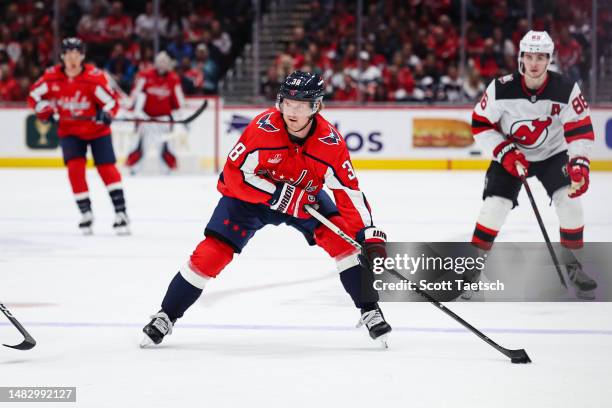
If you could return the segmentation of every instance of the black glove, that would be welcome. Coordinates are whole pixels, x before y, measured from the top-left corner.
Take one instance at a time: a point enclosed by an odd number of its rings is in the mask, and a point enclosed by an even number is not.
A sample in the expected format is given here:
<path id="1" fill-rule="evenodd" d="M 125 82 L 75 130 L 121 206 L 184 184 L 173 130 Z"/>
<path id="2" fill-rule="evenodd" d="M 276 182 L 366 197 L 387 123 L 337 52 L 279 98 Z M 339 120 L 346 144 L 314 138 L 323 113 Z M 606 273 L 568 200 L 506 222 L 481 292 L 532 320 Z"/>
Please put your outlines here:
<path id="1" fill-rule="evenodd" d="M 96 114 L 95 121 L 97 123 L 101 124 L 110 125 L 112 121 L 112 117 L 110 113 L 104 110 L 98 110 Z"/>

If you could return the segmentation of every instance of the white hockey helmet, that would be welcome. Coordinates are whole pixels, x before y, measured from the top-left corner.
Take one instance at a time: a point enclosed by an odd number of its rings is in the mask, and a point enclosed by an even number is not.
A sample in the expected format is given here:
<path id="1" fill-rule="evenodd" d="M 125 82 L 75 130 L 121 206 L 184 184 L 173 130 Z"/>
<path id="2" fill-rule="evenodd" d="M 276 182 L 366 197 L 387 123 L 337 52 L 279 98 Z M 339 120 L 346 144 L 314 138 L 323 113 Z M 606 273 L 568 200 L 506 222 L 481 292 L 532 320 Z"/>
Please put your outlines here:
<path id="1" fill-rule="evenodd" d="M 165 51 L 160 51 L 156 56 L 154 61 L 154 65 L 157 71 L 161 73 L 165 73 L 170 71 L 174 68 L 174 63 L 172 59 Z"/>
<path id="2" fill-rule="evenodd" d="M 535 53 L 543 53 L 549 55 L 549 61 L 546 67 L 548 69 L 552 60 L 554 51 L 554 43 L 546 31 L 536 31 L 530 30 L 521 40 L 519 45 L 518 62 L 518 68 L 521 75 L 524 75 L 523 68 L 521 62 L 521 58 L 524 52 Z"/>

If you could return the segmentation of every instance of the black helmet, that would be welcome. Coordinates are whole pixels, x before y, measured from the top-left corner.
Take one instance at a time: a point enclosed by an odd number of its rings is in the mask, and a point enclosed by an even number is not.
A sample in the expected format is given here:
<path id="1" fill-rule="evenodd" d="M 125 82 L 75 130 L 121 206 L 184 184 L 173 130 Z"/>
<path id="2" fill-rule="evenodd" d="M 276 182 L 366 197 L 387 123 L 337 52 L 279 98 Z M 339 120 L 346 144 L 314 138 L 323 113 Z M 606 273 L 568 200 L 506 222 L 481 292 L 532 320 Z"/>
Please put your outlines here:
<path id="1" fill-rule="evenodd" d="M 321 76 L 317 74 L 301 71 L 296 71 L 287 76 L 287 77 L 281 85 L 277 97 L 277 109 L 280 110 L 280 104 L 284 98 L 301 101 L 309 101 L 315 114 L 323 98 L 325 90 L 324 82 Z"/>
<path id="2" fill-rule="evenodd" d="M 85 54 L 85 45 L 81 39 L 74 37 L 70 37 L 63 39 L 61 45 L 61 54 L 63 54 L 67 52 L 67 51 L 76 50 L 80 52 L 81 54 Z"/>

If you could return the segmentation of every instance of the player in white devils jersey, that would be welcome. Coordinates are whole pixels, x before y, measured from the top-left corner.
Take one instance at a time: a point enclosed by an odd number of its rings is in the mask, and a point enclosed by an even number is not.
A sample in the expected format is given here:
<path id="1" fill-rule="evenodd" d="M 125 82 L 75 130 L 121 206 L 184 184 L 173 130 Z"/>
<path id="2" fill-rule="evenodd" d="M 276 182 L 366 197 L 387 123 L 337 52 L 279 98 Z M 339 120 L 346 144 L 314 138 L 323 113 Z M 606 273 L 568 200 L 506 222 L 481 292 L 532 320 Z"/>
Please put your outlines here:
<path id="1" fill-rule="evenodd" d="M 565 248 L 560 260 L 579 297 L 592 300 L 597 283 L 584 273 L 573 252 L 583 247 L 584 218 L 582 205 L 579 197 L 587 191 L 589 184 L 589 151 L 593 143 L 594 137 L 588 105 L 578 85 L 570 82 L 557 73 L 548 70 L 554 52 L 554 43 L 546 32 L 529 31 L 520 42 L 518 58 L 518 72 L 492 81 L 488 86 L 482 98 L 473 111 L 472 128 L 475 140 L 486 151 L 492 153 L 493 159 L 487 171 L 482 207 L 478 217 L 472 240 L 473 244 L 485 251 L 490 249 L 510 210 L 517 205 L 517 198 L 522 185 L 518 167 L 529 176 L 535 176 L 542 183 L 551 199 L 559 219 L 561 244 Z"/>

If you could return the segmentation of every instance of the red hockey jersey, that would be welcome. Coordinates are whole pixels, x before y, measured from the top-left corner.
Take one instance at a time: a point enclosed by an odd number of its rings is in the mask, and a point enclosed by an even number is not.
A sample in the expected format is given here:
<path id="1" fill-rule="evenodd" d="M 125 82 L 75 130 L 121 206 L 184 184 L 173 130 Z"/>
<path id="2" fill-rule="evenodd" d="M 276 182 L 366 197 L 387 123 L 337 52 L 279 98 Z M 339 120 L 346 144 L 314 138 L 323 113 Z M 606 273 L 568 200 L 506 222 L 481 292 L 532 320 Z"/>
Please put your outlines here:
<path id="1" fill-rule="evenodd" d="M 350 233 L 354 236 L 363 227 L 373 225 L 370 208 L 364 195 L 359 189 L 358 181 L 352 165 L 347 147 L 343 138 L 335 128 L 319 114 L 315 115 L 314 129 L 302 145 L 293 143 L 290 139 L 280 112 L 275 109 L 270 109 L 258 115 L 248 126 L 229 154 L 218 184 L 218 189 L 223 195 L 232 197 L 251 203 L 266 203 L 272 196 L 276 189 L 277 184 L 285 182 L 295 185 L 311 193 L 315 194 L 322 190 L 324 184 L 332 190 L 338 210 L 346 221 Z"/>
<path id="2" fill-rule="evenodd" d="M 137 112 L 143 112 L 152 117 L 170 115 L 173 110 L 180 109 L 184 102 L 184 97 L 182 92 L 180 79 L 175 72 L 170 72 L 164 75 L 160 75 L 155 69 L 150 69 L 138 75 L 132 93 L 135 100 L 134 110 Z"/>
<path id="3" fill-rule="evenodd" d="M 61 65 L 50 67 L 45 72 L 31 87 L 28 101 L 29 105 L 37 111 L 50 104 L 55 107 L 59 115 L 58 137 L 73 136 L 88 140 L 111 134 L 110 126 L 92 121 L 73 120 L 69 118 L 78 116 L 95 117 L 97 111 L 101 109 L 107 111 L 113 116 L 117 113 L 119 106 L 117 93 L 111 89 L 105 73 L 91 64 L 85 64 L 81 73 L 72 79 L 65 74 Z"/>

